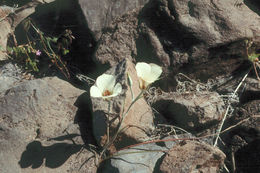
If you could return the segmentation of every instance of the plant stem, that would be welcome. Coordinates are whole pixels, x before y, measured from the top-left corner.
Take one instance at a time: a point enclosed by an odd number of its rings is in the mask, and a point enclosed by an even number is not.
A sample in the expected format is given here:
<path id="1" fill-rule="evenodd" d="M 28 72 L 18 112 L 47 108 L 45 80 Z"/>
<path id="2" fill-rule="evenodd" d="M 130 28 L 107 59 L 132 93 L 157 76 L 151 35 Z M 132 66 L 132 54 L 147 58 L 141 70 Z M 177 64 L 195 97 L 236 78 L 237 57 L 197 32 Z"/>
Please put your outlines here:
<path id="1" fill-rule="evenodd" d="M 122 128 L 122 124 L 124 119 L 133 105 L 134 105 L 135 102 L 141 98 L 145 90 L 142 90 L 139 94 L 131 103 L 126 111 L 127 112 L 124 112 L 120 121 L 117 127 L 116 132 L 111 141 L 105 145 L 101 153 L 100 154 L 101 158 L 102 156 L 107 149 L 107 148 L 111 146 L 115 140 L 122 129 L 120 128 Z"/>

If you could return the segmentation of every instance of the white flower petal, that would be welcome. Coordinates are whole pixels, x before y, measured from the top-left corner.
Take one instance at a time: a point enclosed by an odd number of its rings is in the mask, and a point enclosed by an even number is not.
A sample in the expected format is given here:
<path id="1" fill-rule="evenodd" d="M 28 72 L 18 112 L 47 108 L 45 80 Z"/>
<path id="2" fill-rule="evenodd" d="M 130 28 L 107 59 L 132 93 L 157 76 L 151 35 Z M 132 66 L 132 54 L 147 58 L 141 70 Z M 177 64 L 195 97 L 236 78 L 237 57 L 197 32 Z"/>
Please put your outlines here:
<path id="1" fill-rule="evenodd" d="M 149 83 L 151 83 L 157 80 L 158 80 L 158 79 L 160 76 L 162 72 L 162 68 L 159 66 L 155 64 L 151 63 L 149 65 L 151 66 L 151 70 L 150 74 L 146 77 L 145 81 Z"/>
<path id="2" fill-rule="evenodd" d="M 151 66 L 149 64 L 142 62 L 141 63 L 137 63 L 135 67 L 137 72 L 137 76 L 143 79 L 144 80 L 145 80 L 151 71 Z"/>
<path id="3" fill-rule="evenodd" d="M 122 87 L 120 83 L 117 83 L 114 88 L 113 90 L 113 94 L 111 95 L 115 95 L 115 96 L 120 94 L 122 91 Z"/>
<path id="4" fill-rule="evenodd" d="M 106 74 L 102 74 L 104 75 L 99 76 L 96 81 L 96 84 L 99 89 L 101 92 L 101 93 L 105 91 L 106 90 L 113 92 L 112 91 L 115 84 L 116 79 L 115 78 L 113 75 Z"/>
<path id="5" fill-rule="evenodd" d="M 102 97 L 102 94 L 98 87 L 94 86 L 93 85 L 90 89 L 90 96 L 93 97 Z"/>

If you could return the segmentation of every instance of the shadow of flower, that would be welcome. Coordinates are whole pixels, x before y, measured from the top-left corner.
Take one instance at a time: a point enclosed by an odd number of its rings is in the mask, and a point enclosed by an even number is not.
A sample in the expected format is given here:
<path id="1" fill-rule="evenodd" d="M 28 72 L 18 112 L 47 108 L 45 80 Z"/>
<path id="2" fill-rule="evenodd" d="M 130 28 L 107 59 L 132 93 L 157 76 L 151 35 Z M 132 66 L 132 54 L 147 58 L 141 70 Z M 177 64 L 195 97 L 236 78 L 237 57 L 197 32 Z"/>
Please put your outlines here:
<path id="1" fill-rule="evenodd" d="M 45 162 L 45 166 L 51 168 L 56 168 L 60 166 L 65 163 L 68 158 L 75 153 L 79 152 L 80 150 L 83 146 L 81 145 L 72 144 L 64 143 L 56 143 L 50 146 L 42 146 L 41 142 L 37 141 L 33 141 L 27 145 L 26 149 L 22 154 L 21 158 L 19 162 L 21 168 L 26 168 L 31 166 L 33 169 L 38 168 Z"/>

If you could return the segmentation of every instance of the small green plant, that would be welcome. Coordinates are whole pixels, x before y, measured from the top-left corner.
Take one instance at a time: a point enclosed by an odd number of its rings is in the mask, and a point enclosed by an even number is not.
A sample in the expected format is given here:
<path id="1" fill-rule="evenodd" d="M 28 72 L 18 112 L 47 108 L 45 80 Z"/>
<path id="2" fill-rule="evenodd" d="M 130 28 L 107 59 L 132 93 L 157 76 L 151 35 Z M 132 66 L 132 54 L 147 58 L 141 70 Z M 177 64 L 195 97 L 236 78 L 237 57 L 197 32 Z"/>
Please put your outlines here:
<path id="1" fill-rule="evenodd" d="M 246 53 L 248 60 L 252 62 L 253 64 L 254 70 L 256 74 L 258 80 L 260 80 L 257 69 L 257 66 L 260 70 L 260 63 L 259 56 L 260 58 L 260 53 L 256 53 L 254 49 L 252 49 L 253 42 L 249 40 L 246 40 Z M 251 49 L 253 50 L 250 50 Z"/>
<path id="2" fill-rule="evenodd" d="M 40 59 L 47 59 L 50 66 L 54 65 L 63 73 L 65 77 L 69 78 L 70 75 L 65 63 L 63 61 L 61 57 L 69 53 L 69 48 L 74 38 L 72 34 L 71 30 L 66 29 L 63 34 L 58 37 L 54 37 L 48 36 L 43 32 L 39 29 L 36 26 L 30 18 L 27 18 L 23 23 L 24 28 L 27 41 L 25 44 L 17 45 L 13 47 L 7 47 L 7 53 L 13 58 L 20 63 L 25 65 L 25 69 L 28 71 L 39 72 L 40 70 L 39 66 L 40 62 Z"/>
<path id="3" fill-rule="evenodd" d="M 37 56 L 41 55 L 38 53 L 36 54 L 37 51 L 39 52 L 39 50 L 37 50 L 34 48 L 30 45 L 26 44 L 22 45 L 21 45 L 14 47 L 7 47 L 7 52 L 13 57 L 15 57 L 18 62 L 25 62 L 25 69 L 31 71 L 31 70 L 35 72 L 39 72 L 39 69 L 37 65 L 38 61 L 36 56 Z"/>

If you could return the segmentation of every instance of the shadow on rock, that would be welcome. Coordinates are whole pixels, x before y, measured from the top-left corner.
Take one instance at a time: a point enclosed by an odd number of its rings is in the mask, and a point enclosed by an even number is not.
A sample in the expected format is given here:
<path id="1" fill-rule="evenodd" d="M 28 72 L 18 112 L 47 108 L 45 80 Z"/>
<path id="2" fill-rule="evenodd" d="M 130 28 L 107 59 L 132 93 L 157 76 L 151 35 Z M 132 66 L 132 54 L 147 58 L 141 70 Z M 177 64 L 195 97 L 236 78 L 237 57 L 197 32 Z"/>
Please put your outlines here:
<path id="1" fill-rule="evenodd" d="M 60 166 L 66 162 L 69 158 L 69 157 L 75 153 L 79 152 L 82 147 L 82 145 L 71 144 L 65 143 L 57 143 L 50 146 L 42 146 L 41 142 L 37 141 L 33 141 L 27 145 L 26 149 L 22 154 L 21 158 L 19 162 L 21 168 L 26 168 L 31 166 L 34 169 L 39 168 L 45 161 L 45 166 L 51 168 L 56 168 Z"/>
<path id="2" fill-rule="evenodd" d="M 79 125 L 80 129 L 81 136 L 85 144 L 91 144 L 96 145 L 96 143 L 94 137 L 92 133 L 92 119 L 91 114 L 92 114 L 90 97 L 89 93 L 85 92 L 79 96 L 74 104 L 78 109 L 75 116 L 74 121 L 74 123 L 76 123 Z"/>

